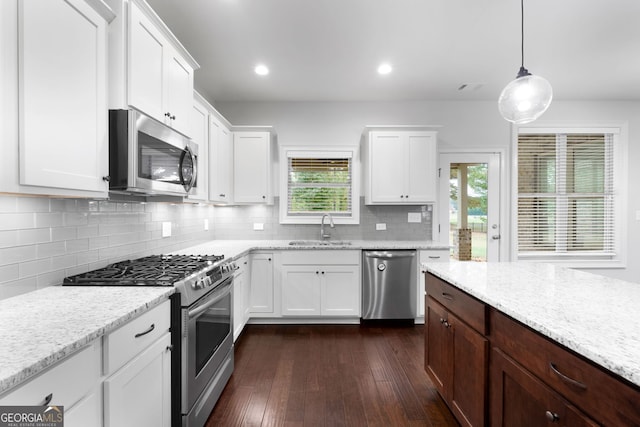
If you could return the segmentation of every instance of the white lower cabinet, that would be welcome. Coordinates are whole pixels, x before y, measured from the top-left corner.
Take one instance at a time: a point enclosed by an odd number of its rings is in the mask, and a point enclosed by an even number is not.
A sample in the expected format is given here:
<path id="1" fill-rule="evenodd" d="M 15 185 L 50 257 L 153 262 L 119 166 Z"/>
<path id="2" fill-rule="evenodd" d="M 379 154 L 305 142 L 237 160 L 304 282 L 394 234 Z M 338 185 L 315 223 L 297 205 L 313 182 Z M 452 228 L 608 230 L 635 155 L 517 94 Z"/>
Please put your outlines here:
<path id="1" fill-rule="evenodd" d="M 9 406 L 26 405 L 30 406 L 51 404 L 49 405 L 64 406 L 64 426 L 76 426 L 89 427 L 102 425 L 102 411 L 100 387 L 101 369 L 101 347 L 99 338 L 86 347 L 61 361 L 14 389 L 0 397 L 0 406 Z"/>
<path id="2" fill-rule="evenodd" d="M 249 313 L 248 309 L 250 293 L 250 280 L 249 257 L 250 256 L 246 255 L 237 260 L 238 269 L 234 274 L 233 297 L 233 338 L 235 342 L 241 333 L 249 318 Z"/>
<path id="3" fill-rule="evenodd" d="M 282 316 L 294 316 L 303 317 L 316 316 L 339 317 L 360 317 L 360 251 L 312 251 L 288 251 L 282 254 L 280 290 Z"/>
<path id="4" fill-rule="evenodd" d="M 104 427 L 171 427 L 171 354 L 170 350 L 171 340 L 169 333 L 165 333 L 162 337 L 119 370 L 104 381 Z"/>
<path id="5" fill-rule="evenodd" d="M 419 250 L 418 281 L 417 316 L 424 319 L 425 313 L 425 277 L 426 269 L 422 267 L 422 265 L 430 262 L 448 262 L 450 257 L 450 253 L 448 249 L 440 249 L 436 250 Z"/>
<path id="6" fill-rule="evenodd" d="M 112 332 L 103 338 L 104 358 L 104 423 L 104 427 L 171 427 L 171 339 L 169 331 L 170 321 L 170 302 L 166 301 Z"/>
<path id="7" fill-rule="evenodd" d="M 256 252 L 251 254 L 250 285 L 250 292 L 249 307 L 251 313 L 261 313 L 274 314 L 274 282 L 273 277 L 274 253 Z"/>

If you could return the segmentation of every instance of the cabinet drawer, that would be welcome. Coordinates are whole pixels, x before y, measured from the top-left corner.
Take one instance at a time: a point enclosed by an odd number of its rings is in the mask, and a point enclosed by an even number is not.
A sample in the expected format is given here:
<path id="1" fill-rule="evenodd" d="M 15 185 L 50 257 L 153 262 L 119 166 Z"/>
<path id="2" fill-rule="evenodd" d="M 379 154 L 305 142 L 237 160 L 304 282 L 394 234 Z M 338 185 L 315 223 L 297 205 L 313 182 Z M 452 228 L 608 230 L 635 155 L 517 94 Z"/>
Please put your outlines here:
<path id="1" fill-rule="evenodd" d="M 96 340 L 92 344 L 73 355 L 66 358 L 46 370 L 37 376 L 0 398 L 0 406 L 17 405 L 44 405 L 48 399 L 52 405 L 62 405 L 68 410 L 83 397 L 88 394 L 97 383 L 100 376 L 100 340 Z"/>
<path id="2" fill-rule="evenodd" d="M 286 250 L 281 252 L 281 263 L 284 265 L 290 264 L 294 265 L 298 264 L 309 265 L 358 265 L 360 261 L 361 250 Z"/>
<path id="3" fill-rule="evenodd" d="M 104 371 L 105 375 L 109 375 L 117 370 L 136 355 L 146 348 L 169 330 L 170 326 L 170 302 L 166 301 L 158 306 L 144 313 L 118 329 L 112 332 L 104 337 Z"/>
<path id="4" fill-rule="evenodd" d="M 449 250 L 420 250 L 419 257 L 420 263 L 441 262 L 448 262 L 450 255 Z"/>
<path id="5" fill-rule="evenodd" d="M 492 344 L 498 347 L 568 400 L 587 413 L 600 423 L 613 426 L 624 425 L 640 425 L 640 390 L 623 382 L 604 370 L 518 322 L 495 310 L 490 309 L 490 319 Z"/>
<path id="6" fill-rule="evenodd" d="M 483 335 L 487 335 L 486 307 L 483 303 L 431 274 L 427 273 L 426 278 L 426 294 L 437 301 Z"/>

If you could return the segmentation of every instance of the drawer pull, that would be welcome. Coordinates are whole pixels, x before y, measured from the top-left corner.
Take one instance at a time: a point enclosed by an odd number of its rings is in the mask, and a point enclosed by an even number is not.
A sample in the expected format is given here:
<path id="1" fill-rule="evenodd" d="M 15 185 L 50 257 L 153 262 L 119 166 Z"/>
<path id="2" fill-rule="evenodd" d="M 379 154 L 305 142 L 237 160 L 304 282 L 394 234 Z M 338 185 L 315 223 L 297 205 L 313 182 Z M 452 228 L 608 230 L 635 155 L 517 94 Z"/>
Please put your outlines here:
<path id="1" fill-rule="evenodd" d="M 428 256 L 428 258 L 433 259 L 440 259 L 440 256 L 430 256 L 432 255 Z"/>
<path id="2" fill-rule="evenodd" d="M 552 371 L 553 372 L 560 377 L 561 380 L 566 383 L 581 390 L 586 390 L 587 386 L 586 385 L 567 376 L 560 372 L 552 362 L 550 362 L 549 365 Z"/>
<path id="3" fill-rule="evenodd" d="M 451 294 L 443 292 L 442 295 L 442 297 L 448 300 L 453 300 L 454 298 Z"/>
<path id="4" fill-rule="evenodd" d="M 549 422 L 555 422 L 559 421 L 559 417 L 558 414 L 552 412 L 547 410 L 545 413 L 545 415 L 546 417 Z"/>
<path id="5" fill-rule="evenodd" d="M 149 328 L 146 330 L 140 333 L 135 334 L 135 336 L 133 337 L 137 338 L 145 335 L 151 332 L 155 329 L 155 324 L 151 324 Z"/>
<path id="6" fill-rule="evenodd" d="M 42 403 L 38 406 L 47 406 L 51 402 L 53 395 L 54 394 L 50 393 L 44 398 L 43 403 Z"/>

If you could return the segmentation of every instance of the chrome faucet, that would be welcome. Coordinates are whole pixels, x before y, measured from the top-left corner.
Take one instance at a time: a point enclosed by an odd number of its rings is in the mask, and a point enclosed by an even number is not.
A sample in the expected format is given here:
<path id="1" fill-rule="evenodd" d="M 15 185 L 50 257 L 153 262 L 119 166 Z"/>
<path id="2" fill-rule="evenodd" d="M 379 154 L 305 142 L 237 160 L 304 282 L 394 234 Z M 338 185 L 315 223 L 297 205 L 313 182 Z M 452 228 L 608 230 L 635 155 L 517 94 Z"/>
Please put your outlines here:
<path id="1" fill-rule="evenodd" d="M 328 217 L 330 222 L 330 227 L 334 229 L 335 225 L 332 216 L 327 213 L 322 215 L 321 224 L 320 234 L 321 240 L 328 239 L 331 237 L 330 233 L 326 232 L 324 228 L 325 224 L 325 218 Z"/>

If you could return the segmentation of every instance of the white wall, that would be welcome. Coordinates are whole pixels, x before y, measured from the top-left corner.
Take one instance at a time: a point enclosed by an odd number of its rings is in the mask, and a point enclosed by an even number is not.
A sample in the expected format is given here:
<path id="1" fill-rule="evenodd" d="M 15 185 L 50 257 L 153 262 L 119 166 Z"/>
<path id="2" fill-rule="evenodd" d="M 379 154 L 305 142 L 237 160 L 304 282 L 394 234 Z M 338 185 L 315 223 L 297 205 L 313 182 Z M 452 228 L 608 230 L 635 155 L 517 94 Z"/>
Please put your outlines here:
<path id="1" fill-rule="evenodd" d="M 507 169 L 509 168 L 511 137 L 511 126 L 499 116 L 496 101 L 461 101 L 431 102 L 403 102 L 295 103 L 291 102 L 271 103 L 229 102 L 216 103 L 216 108 L 234 125 L 253 124 L 274 125 L 279 143 L 300 145 L 311 144 L 333 145 L 358 143 L 366 125 L 393 125 L 420 124 L 441 125 L 439 132 L 439 149 L 465 148 L 501 149 L 506 150 Z M 627 265 L 626 269 L 591 270 L 598 273 L 631 281 L 640 281 L 640 247 L 634 243 L 640 236 L 640 222 L 635 220 L 635 212 L 640 210 L 637 187 L 634 183 L 640 183 L 640 168 L 634 167 L 634 160 L 640 161 L 640 102 L 625 102 L 609 101 L 581 102 L 554 101 L 541 120 L 555 123 L 628 122 L 629 187 L 627 196 Z M 510 179 L 510 170 L 506 170 L 507 176 Z M 511 206 L 508 196 L 505 201 Z"/>

